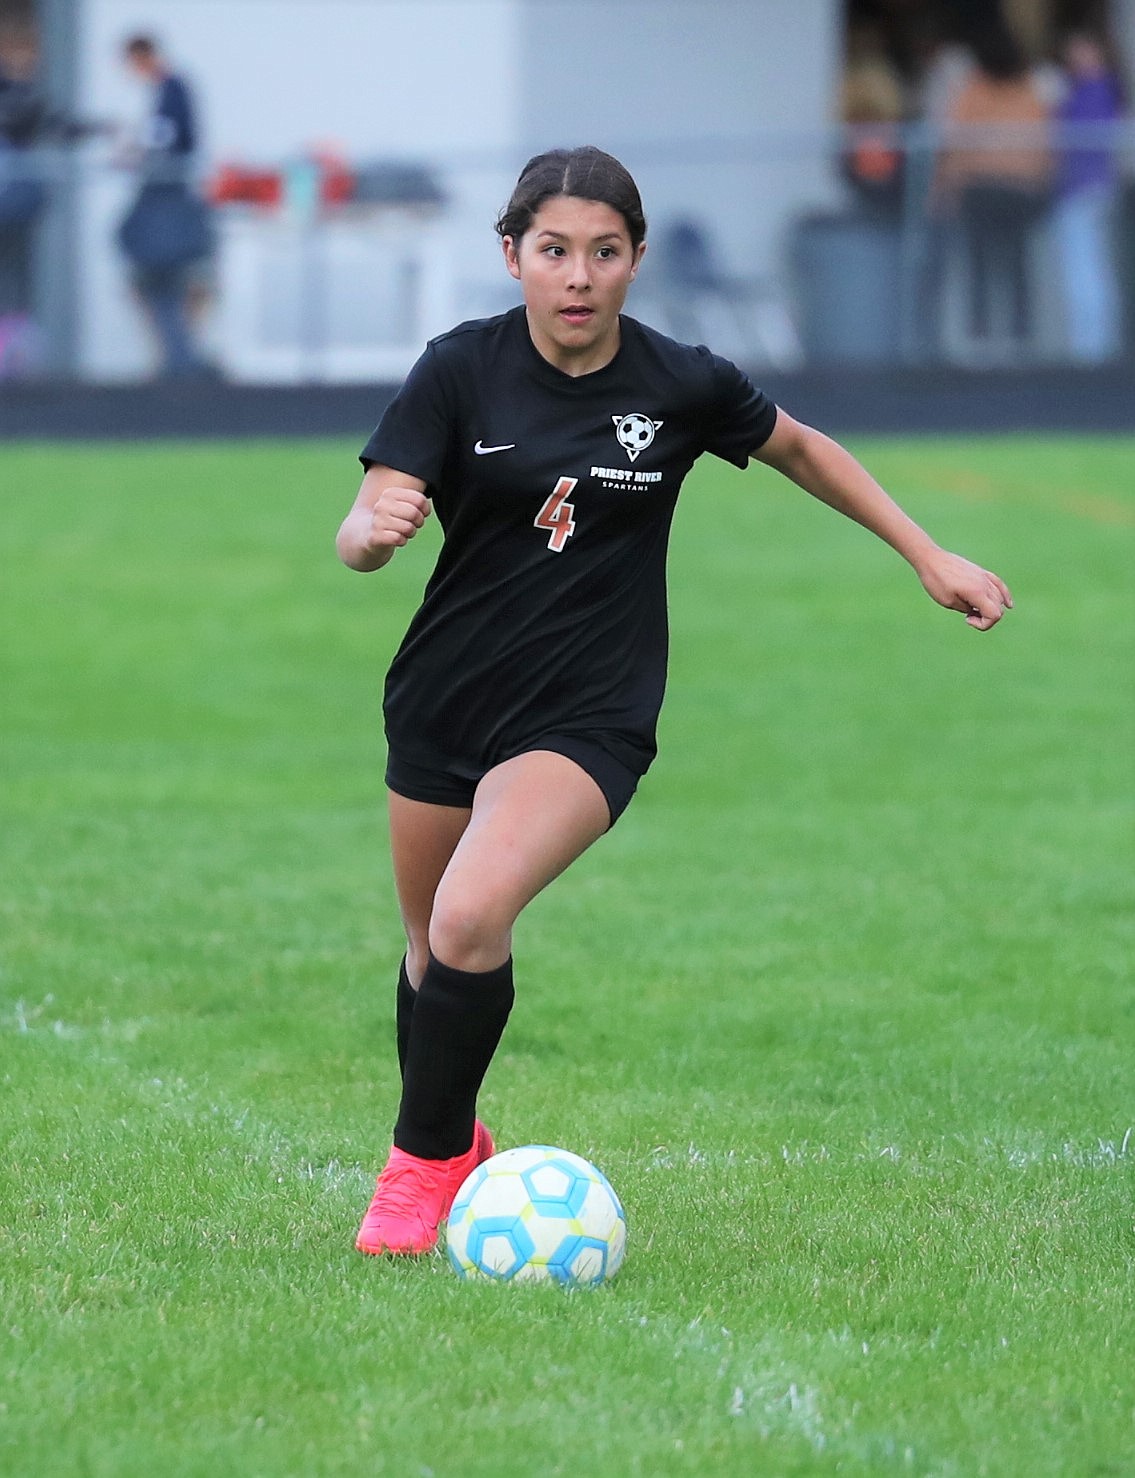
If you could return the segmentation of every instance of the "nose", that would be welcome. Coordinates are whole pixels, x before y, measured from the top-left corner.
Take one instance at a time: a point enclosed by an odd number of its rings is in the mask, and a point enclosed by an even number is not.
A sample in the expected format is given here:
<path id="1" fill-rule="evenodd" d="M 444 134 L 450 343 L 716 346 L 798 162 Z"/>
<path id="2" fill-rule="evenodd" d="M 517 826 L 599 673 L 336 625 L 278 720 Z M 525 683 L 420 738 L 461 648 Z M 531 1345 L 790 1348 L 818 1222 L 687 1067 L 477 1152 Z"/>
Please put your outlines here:
<path id="1" fill-rule="evenodd" d="M 589 289 L 591 285 L 591 258 L 587 252 L 571 257 L 568 286 L 570 290 L 579 291 Z"/>

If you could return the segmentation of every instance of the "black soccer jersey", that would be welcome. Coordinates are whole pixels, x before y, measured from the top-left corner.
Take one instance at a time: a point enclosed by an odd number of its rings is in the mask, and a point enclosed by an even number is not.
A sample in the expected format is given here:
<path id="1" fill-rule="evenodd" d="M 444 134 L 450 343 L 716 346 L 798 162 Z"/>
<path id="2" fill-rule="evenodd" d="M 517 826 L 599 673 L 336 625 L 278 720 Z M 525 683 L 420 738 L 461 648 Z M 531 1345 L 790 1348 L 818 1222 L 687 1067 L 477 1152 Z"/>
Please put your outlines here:
<path id="1" fill-rule="evenodd" d="M 390 744 L 422 763 L 461 759 L 488 767 L 537 745 L 541 736 L 577 735 L 599 743 L 639 775 L 655 755 L 655 730 L 665 685 L 668 644 L 665 563 L 670 526 L 682 479 L 705 450 L 742 467 L 773 431 L 776 408 L 735 366 L 704 349 L 681 345 L 632 319 L 621 318 L 621 346 L 608 366 L 575 378 L 548 364 L 531 343 L 523 306 L 494 318 L 464 324 L 429 343 L 360 456 L 366 467 L 377 462 L 424 480 L 444 533 L 443 546 L 425 594 L 387 676 L 384 711 Z"/>

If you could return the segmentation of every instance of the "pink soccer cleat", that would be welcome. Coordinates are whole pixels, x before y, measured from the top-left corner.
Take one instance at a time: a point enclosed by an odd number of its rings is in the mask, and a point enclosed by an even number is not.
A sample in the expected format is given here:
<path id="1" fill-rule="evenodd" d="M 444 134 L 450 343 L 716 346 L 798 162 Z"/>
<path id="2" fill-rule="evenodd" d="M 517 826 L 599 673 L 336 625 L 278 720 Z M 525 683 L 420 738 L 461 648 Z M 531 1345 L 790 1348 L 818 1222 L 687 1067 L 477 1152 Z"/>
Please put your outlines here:
<path id="1" fill-rule="evenodd" d="M 479 1119 L 475 1121 L 473 1143 L 471 1149 L 465 1155 L 459 1156 L 448 1162 L 452 1166 L 448 1197 L 442 1219 L 447 1217 L 458 1192 L 465 1179 L 477 1166 L 494 1155 L 495 1147 L 492 1136 L 487 1127 Z"/>
<path id="2" fill-rule="evenodd" d="M 421 1255 L 436 1246 L 439 1225 L 447 1216 L 462 1183 L 475 1167 L 494 1153 L 493 1137 L 479 1120 L 475 1123 L 473 1144 L 467 1153 L 445 1160 L 426 1160 L 392 1147 L 388 1161 L 377 1180 L 376 1189 L 356 1239 L 356 1249 L 367 1254 Z"/>

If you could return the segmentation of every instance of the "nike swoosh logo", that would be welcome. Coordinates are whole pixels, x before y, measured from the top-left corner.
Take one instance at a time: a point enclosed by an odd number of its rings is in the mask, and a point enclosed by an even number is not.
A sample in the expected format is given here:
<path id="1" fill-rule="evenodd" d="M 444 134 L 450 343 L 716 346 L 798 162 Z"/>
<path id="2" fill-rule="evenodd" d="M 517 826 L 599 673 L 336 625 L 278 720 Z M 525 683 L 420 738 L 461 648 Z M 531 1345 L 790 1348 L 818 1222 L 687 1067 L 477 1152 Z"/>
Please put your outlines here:
<path id="1" fill-rule="evenodd" d="M 514 449 L 516 444 L 509 444 L 494 446 L 484 446 L 479 438 L 474 447 L 474 452 L 478 455 L 485 455 L 510 449 Z"/>

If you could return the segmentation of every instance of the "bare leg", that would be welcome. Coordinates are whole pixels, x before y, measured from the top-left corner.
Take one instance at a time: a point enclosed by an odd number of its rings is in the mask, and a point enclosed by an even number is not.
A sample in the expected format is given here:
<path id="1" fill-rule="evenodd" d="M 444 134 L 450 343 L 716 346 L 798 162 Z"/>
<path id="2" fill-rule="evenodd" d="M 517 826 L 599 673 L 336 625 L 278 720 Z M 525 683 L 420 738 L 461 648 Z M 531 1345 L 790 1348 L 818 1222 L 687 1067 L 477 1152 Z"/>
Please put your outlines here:
<path id="1" fill-rule="evenodd" d="M 610 826 L 607 803 L 597 784 L 573 760 L 542 750 L 520 756 L 493 769 L 478 786 L 471 811 L 413 802 L 392 794 L 390 805 L 391 835 L 400 903 L 419 989 L 408 1021 L 404 1081 L 394 1145 L 355 1243 L 362 1252 L 420 1253 L 432 1247 L 458 1188 L 471 1169 L 493 1151 L 491 1135 L 475 1122 L 476 1098 L 513 1003 L 511 933 L 516 918 L 526 904 Z"/>
<path id="2" fill-rule="evenodd" d="M 429 943 L 429 928 L 437 887 L 470 820 L 471 809 L 420 802 L 389 792 L 389 823 L 395 881 L 407 942 L 407 973 L 414 990 L 418 988 L 427 963 Z"/>
<path id="3" fill-rule="evenodd" d="M 428 935 L 429 947 L 438 959 L 459 971 L 482 972 L 498 968 L 510 957 L 512 926 L 525 905 L 610 827 L 610 815 L 605 798 L 594 780 L 569 758 L 549 751 L 533 751 L 516 757 L 492 769 L 479 784 L 470 818 L 434 890 Z"/>
<path id="4" fill-rule="evenodd" d="M 606 800 L 593 780 L 569 758 L 544 750 L 517 756 L 489 772 L 479 785 L 472 810 L 413 801 L 392 792 L 389 796 L 390 835 L 396 887 L 408 943 L 407 970 L 412 986 L 419 986 L 431 944 L 438 958 L 459 969 L 486 970 L 499 966 L 509 955 L 512 926 L 523 907 L 610 826 Z"/>
<path id="5" fill-rule="evenodd" d="M 422 1160 L 447 1160 L 467 1153 L 474 1139 L 476 1098 L 510 1014 L 514 998 L 511 947 L 511 929 L 522 907 L 610 825 L 607 803 L 595 782 L 574 762 L 548 751 L 518 756 L 491 771 L 477 788 L 470 817 L 436 885 L 437 866 L 458 825 L 414 834 L 416 866 L 409 868 L 408 911 L 419 920 L 430 904 L 426 960 L 416 997 L 399 988 L 404 1022 L 403 1088 L 394 1146 Z M 423 839 L 427 835 L 437 850 L 427 857 Z"/>

